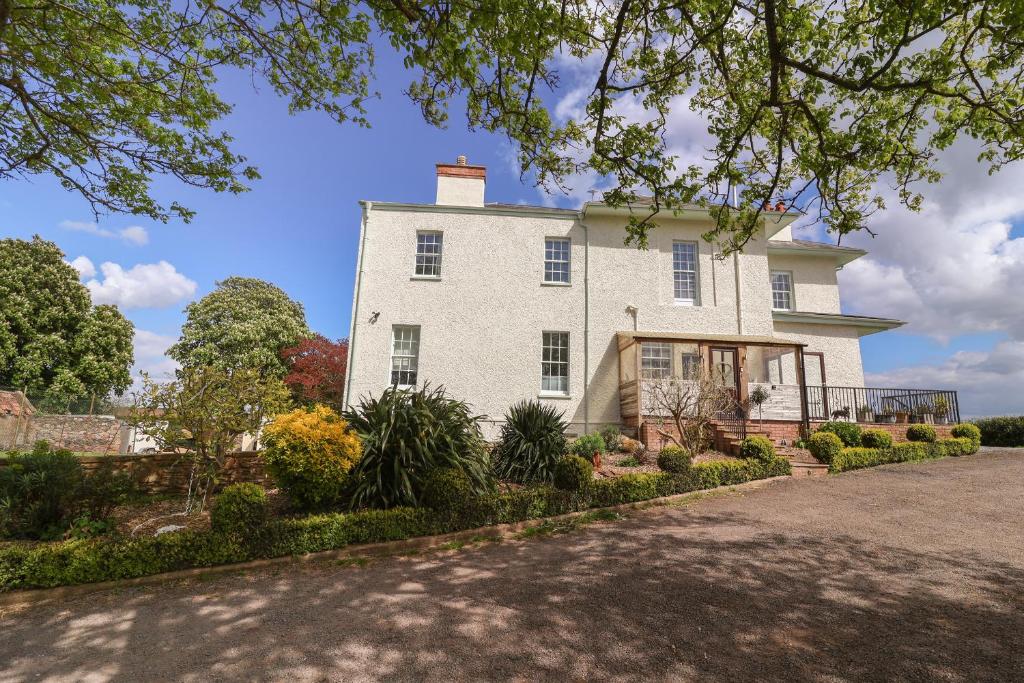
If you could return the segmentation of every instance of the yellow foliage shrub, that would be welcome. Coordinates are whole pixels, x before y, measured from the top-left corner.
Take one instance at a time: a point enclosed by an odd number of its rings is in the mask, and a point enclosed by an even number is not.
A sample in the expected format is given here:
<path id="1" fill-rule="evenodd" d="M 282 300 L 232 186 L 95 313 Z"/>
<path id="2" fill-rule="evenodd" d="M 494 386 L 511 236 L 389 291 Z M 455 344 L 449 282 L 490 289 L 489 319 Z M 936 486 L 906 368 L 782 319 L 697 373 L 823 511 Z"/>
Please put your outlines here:
<path id="1" fill-rule="evenodd" d="M 310 409 L 299 409 L 276 416 L 263 432 L 263 457 L 269 473 L 280 487 L 287 493 L 294 504 L 303 509 L 321 509 L 341 503 L 350 483 L 350 473 L 362 455 L 362 445 L 357 435 L 350 430 L 345 420 L 329 407 L 318 405 Z"/>

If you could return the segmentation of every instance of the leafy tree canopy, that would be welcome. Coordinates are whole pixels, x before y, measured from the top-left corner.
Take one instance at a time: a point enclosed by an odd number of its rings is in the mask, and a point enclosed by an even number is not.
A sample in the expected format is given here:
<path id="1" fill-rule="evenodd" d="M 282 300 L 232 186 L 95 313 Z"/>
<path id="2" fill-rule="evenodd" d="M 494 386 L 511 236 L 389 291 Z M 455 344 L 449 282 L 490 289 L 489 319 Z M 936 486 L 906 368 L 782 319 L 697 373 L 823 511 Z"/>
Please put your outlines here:
<path id="1" fill-rule="evenodd" d="M 280 350 L 310 336 L 302 305 L 292 300 L 278 287 L 256 278 L 230 277 L 218 284 L 215 290 L 198 301 L 188 305 L 185 311 L 187 316 L 179 341 L 168 350 L 168 354 L 186 369 L 209 367 L 222 370 L 253 369 L 277 378 L 284 377 L 288 369 L 280 356 Z"/>
<path id="2" fill-rule="evenodd" d="M 64 261 L 64 255 L 57 245 L 36 236 L 30 241 L 11 239 L 0 240 L 0 385 L 26 387 L 31 391 L 43 391 L 56 400 L 77 398 L 92 394 L 104 395 L 111 391 L 121 394 L 131 383 L 130 368 L 133 362 L 133 325 L 113 305 L 92 306 L 87 288 L 80 283 L 77 271 Z"/>
<path id="3" fill-rule="evenodd" d="M 633 204 L 641 195 L 653 197 L 630 221 L 630 240 L 644 246 L 653 216 L 693 201 L 715 209 L 716 227 L 706 236 L 737 248 L 755 232 L 765 200 L 816 213 L 840 235 L 863 228 L 868 213 L 884 206 L 875 184 L 881 175 L 893 179 L 903 203 L 918 207 L 917 181 L 936 181 L 934 152 L 965 136 L 979 140 L 983 161 L 995 168 L 1024 153 L 1024 21 L 1019 0 L 952 1 L 948 0 L 695 0 L 678 4 L 640 0 L 383 0 L 314 2 L 270 0 L 182 3 L 169 0 L 135 0 L 114 4 L 91 0 L 29 5 L 0 0 L 0 175 L 53 174 L 100 210 L 137 212 L 161 219 L 192 214 L 178 203 L 164 208 L 149 193 L 152 175 L 166 173 L 197 186 L 238 193 L 258 172 L 231 148 L 231 137 L 214 126 L 231 108 L 214 91 L 218 67 L 236 67 L 262 78 L 296 110 L 319 109 L 339 120 L 366 124 L 362 102 L 372 95 L 373 36 L 383 34 L 414 74 L 408 92 L 430 122 L 443 126 L 452 100 L 465 101 L 470 126 L 506 133 L 519 150 L 520 166 L 549 188 L 565 184 L 574 174 L 596 172 L 612 184 L 606 200 L 615 205 Z M 687 105 L 704 115 L 712 142 L 703 164 L 680 165 L 667 137 L 670 110 Z M 578 113 L 566 121 L 552 113 L 553 92 L 566 65 L 588 74 L 578 93 Z M 740 210 L 727 210 L 732 190 L 738 190 Z"/>
<path id="4" fill-rule="evenodd" d="M 288 373 L 283 379 L 299 400 L 310 403 L 321 403 L 338 410 L 342 409 L 342 398 L 344 393 L 349 343 L 347 338 L 334 342 L 319 333 L 310 338 L 301 340 L 297 345 L 282 349 L 280 355 L 288 367 Z"/>

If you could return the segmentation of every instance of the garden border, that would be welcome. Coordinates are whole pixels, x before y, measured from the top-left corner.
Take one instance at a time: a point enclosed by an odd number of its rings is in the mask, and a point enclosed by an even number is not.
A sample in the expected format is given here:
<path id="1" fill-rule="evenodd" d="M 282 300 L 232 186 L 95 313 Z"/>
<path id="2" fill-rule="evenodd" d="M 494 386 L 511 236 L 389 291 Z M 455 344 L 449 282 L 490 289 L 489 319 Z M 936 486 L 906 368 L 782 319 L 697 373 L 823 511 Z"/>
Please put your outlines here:
<path id="1" fill-rule="evenodd" d="M 253 560 L 243 562 L 185 569 L 132 578 L 38 589 L 23 589 L 0 593 L 0 607 L 5 608 L 26 606 L 114 589 L 158 585 L 173 581 L 276 566 L 365 557 L 385 557 L 405 554 L 409 552 L 435 549 L 450 543 L 485 538 L 489 540 L 505 539 L 521 531 L 553 522 L 568 520 L 602 511 L 639 510 L 670 505 L 690 498 L 697 498 L 720 493 L 758 489 L 780 481 L 792 479 L 791 475 L 785 475 L 676 494 L 668 496 L 598 508 L 591 508 L 550 517 L 544 517 L 429 536 L 419 536 L 401 540 L 346 546 L 342 548 L 311 553 Z"/>

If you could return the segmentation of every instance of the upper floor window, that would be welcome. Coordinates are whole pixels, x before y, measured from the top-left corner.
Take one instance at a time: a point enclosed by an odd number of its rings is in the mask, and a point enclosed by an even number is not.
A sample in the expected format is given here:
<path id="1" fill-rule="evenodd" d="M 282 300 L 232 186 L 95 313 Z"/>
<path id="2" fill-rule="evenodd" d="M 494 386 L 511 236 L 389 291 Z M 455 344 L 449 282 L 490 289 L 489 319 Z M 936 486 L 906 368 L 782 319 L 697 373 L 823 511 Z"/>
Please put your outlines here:
<path id="1" fill-rule="evenodd" d="M 397 325 L 393 327 L 393 343 L 391 365 L 391 384 L 401 387 L 410 387 L 415 386 L 417 381 L 420 332 L 420 326 Z"/>
<path id="2" fill-rule="evenodd" d="M 544 283 L 570 283 L 570 261 L 571 243 L 569 239 L 557 238 L 545 238 Z"/>
<path id="3" fill-rule="evenodd" d="M 793 298 L 792 275 L 789 271 L 771 271 L 772 305 L 773 310 L 781 310 L 788 311 L 793 310 Z"/>
<path id="4" fill-rule="evenodd" d="M 542 332 L 542 392 L 546 393 L 569 394 L 569 332 Z"/>
<path id="5" fill-rule="evenodd" d="M 663 342 L 641 342 L 641 375 L 643 379 L 664 379 L 671 377 L 671 344 Z"/>
<path id="6" fill-rule="evenodd" d="M 674 298 L 677 303 L 688 305 L 699 305 L 697 246 L 697 242 L 673 242 L 673 251 Z"/>
<path id="7" fill-rule="evenodd" d="M 438 232 L 419 231 L 417 235 L 417 244 L 415 264 L 415 275 L 422 277 L 440 277 L 443 239 L 442 233 Z"/>

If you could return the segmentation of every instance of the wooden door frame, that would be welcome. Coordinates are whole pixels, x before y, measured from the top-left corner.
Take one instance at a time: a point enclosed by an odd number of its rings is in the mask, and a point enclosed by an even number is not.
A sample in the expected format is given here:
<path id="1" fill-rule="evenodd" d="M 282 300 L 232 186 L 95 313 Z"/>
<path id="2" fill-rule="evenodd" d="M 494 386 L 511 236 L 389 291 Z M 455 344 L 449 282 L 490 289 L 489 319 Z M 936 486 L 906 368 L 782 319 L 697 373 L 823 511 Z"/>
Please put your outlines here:
<path id="1" fill-rule="evenodd" d="M 710 345 L 708 350 L 709 369 L 714 377 L 714 364 L 713 355 L 715 351 L 727 351 L 732 353 L 733 363 L 734 388 L 737 401 L 743 400 L 742 391 L 740 369 L 740 348 L 737 346 L 720 346 Z"/>
<path id="2" fill-rule="evenodd" d="M 831 420 L 831 415 L 828 404 L 827 383 L 824 356 L 824 352 L 802 351 L 804 370 L 804 383 L 806 387 L 806 364 L 808 357 L 814 357 L 818 358 L 821 381 L 822 409 L 825 420 Z"/>

